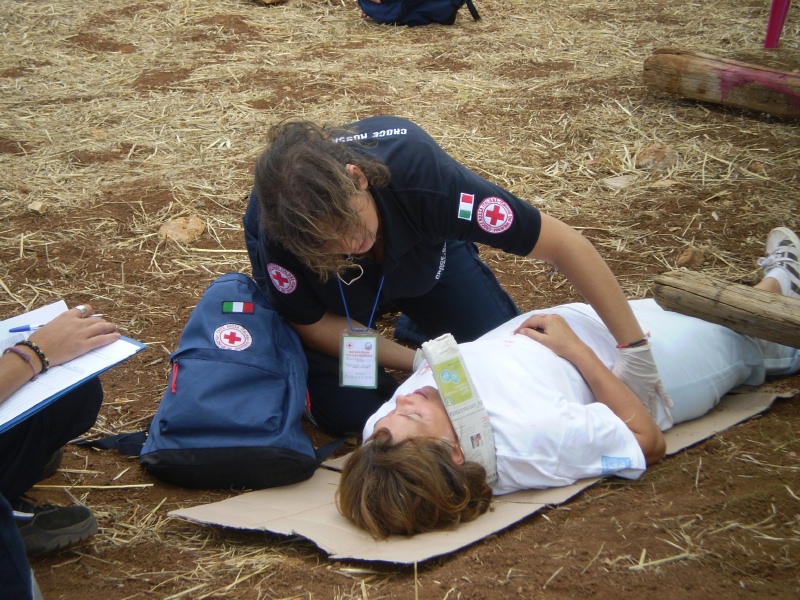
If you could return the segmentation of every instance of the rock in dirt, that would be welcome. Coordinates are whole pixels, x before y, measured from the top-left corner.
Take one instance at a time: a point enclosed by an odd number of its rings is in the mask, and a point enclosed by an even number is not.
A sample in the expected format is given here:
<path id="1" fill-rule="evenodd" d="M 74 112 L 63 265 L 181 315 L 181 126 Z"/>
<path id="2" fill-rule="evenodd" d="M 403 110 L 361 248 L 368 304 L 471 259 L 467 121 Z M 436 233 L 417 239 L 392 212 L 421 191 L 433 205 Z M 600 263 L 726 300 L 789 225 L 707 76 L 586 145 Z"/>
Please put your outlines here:
<path id="1" fill-rule="evenodd" d="M 36 214 L 43 215 L 47 210 L 48 206 L 44 202 L 38 201 L 33 201 L 27 206 L 28 210 Z"/>
<path id="2" fill-rule="evenodd" d="M 158 234 L 161 239 L 170 240 L 180 243 L 186 244 L 194 242 L 202 235 L 205 230 L 205 225 L 201 219 L 193 217 L 176 217 L 163 224 L 159 230 Z"/>
<path id="3" fill-rule="evenodd" d="M 677 165 L 678 159 L 677 151 L 668 145 L 661 143 L 654 143 L 642 150 L 636 159 L 636 168 L 640 169 L 661 170 L 667 170 Z"/>
<path id="4" fill-rule="evenodd" d="M 705 259 L 704 252 L 698 248 L 692 247 L 687 247 L 682 253 L 677 260 L 676 263 L 678 267 L 686 267 L 690 269 L 697 269 L 704 263 Z"/>

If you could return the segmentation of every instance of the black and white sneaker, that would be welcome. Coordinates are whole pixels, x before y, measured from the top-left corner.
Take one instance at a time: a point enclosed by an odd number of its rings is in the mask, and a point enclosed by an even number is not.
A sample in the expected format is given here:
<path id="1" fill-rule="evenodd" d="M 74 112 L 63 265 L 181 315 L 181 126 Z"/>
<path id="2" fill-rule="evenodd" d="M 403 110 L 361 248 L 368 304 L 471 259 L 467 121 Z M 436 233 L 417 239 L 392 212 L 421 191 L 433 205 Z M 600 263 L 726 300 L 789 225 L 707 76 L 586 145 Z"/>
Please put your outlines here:
<path id="1" fill-rule="evenodd" d="M 800 256 L 800 238 L 788 228 L 780 227 L 772 230 L 768 237 L 766 245 L 767 256 L 757 260 L 758 264 L 765 270 L 765 277 L 771 277 L 779 281 L 784 296 L 800 299 Z"/>

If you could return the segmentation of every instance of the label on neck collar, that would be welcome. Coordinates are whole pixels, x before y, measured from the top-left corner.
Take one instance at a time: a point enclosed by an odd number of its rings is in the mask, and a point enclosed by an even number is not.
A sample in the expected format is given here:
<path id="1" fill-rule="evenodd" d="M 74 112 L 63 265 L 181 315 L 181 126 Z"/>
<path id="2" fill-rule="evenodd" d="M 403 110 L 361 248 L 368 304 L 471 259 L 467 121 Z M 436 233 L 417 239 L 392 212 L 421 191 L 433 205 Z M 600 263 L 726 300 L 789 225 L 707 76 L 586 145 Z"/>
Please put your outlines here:
<path id="1" fill-rule="evenodd" d="M 477 462 L 485 468 L 489 485 L 494 484 L 497 480 L 496 453 L 493 433 L 487 412 L 467 371 L 466 366 L 454 338 L 451 334 L 446 334 L 422 344 L 422 352 L 433 372 L 441 397 L 459 440 L 465 460 Z"/>

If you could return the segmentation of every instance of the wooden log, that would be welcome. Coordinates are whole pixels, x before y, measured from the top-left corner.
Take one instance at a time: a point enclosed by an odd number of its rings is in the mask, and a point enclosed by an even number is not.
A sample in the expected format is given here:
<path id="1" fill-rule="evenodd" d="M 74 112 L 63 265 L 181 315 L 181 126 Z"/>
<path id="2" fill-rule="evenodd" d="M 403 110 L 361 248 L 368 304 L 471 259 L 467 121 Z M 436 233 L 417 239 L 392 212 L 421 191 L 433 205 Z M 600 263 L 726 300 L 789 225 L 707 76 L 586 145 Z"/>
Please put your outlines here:
<path id="1" fill-rule="evenodd" d="M 644 62 L 644 82 L 650 89 L 679 95 L 687 98 L 754 111 L 767 113 L 786 118 L 800 118 L 800 73 L 779 70 L 760 65 L 722 58 L 707 54 L 672 48 L 662 48 L 654 51 Z"/>
<path id="2" fill-rule="evenodd" d="M 653 287 L 654 298 L 662 308 L 725 326 L 737 332 L 800 349 L 800 300 L 790 298 L 752 287 L 723 281 L 700 273 L 689 271 L 673 271 L 655 277 Z"/>

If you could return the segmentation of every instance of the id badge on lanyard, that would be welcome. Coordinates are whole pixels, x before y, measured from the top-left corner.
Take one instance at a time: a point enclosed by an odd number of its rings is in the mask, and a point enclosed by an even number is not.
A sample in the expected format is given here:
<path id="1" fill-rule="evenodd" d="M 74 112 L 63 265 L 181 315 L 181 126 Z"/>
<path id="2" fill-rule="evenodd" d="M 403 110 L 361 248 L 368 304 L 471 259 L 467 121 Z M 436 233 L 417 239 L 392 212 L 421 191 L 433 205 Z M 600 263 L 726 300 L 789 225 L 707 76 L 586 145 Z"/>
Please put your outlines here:
<path id="1" fill-rule="evenodd" d="M 353 329 L 342 286 L 342 280 L 339 276 L 339 286 L 349 328 L 341 333 L 340 348 L 339 383 L 340 387 L 347 387 L 377 389 L 378 375 L 378 335 L 376 331 L 370 328 L 376 311 L 384 280 L 384 276 L 381 279 L 372 313 L 365 329 Z"/>
<path id="2" fill-rule="evenodd" d="M 339 383 L 340 387 L 377 388 L 377 370 L 378 364 L 377 360 L 378 334 L 373 331 L 360 331 L 344 330 L 341 336 L 340 359 L 340 372 Z"/>

